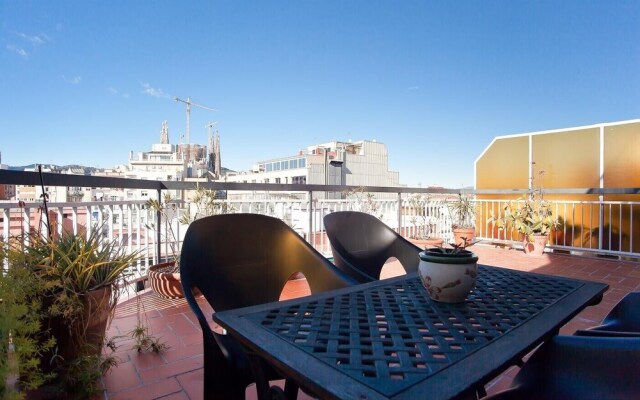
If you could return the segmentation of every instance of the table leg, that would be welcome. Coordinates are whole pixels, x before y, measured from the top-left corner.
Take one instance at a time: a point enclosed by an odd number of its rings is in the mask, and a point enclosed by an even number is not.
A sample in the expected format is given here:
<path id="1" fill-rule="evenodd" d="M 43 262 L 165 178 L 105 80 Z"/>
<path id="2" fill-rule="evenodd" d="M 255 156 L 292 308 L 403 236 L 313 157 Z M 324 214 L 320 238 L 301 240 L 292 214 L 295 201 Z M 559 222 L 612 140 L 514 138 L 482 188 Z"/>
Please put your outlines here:
<path id="1" fill-rule="evenodd" d="M 296 400 L 297 398 L 299 388 L 298 384 L 293 380 L 288 378 L 285 381 L 285 387 L 284 391 L 285 399 L 288 400 Z"/>
<path id="2" fill-rule="evenodd" d="M 296 382 L 290 379 L 285 379 L 285 388 L 284 390 L 276 385 L 270 386 L 268 379 L 264 372 L 268 367 L 265 361 L 259 356 L 251 354 L 247 354 L 247 357 L 252 369 L 256 383 L 256 389 L 258 400 L 296 400 L 299 388 Z"/>

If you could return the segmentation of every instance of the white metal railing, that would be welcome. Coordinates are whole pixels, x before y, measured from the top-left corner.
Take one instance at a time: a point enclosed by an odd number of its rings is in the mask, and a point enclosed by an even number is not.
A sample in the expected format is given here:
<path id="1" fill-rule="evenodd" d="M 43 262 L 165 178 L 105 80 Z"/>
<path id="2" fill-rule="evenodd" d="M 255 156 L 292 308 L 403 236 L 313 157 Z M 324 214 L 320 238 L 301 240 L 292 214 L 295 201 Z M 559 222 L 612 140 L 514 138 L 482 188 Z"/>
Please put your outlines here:
<path id="1" fill-rule="evenodd" d="M 102 227 L 105 238 L 119 241 L 130 252 L 138 252 L 142 256 L 132 272 L 143 274 L 149 265 L 178 252 L 187 227 L 177 222 L 189 203 L 178 209 L 173 219 L 160 221 L 160 256 L 157 250 L 158 236 L 155 228 L 158 224 L 157 214 L 145 207 L 145 201 L 116 201 L 112 202 L 70 203 L 47 203 L 52 227 L 58 235 L 64 230 L 77 234 L 89 235 L 93 230 Z M 550 248 L 563 250 L 593 252 L 622 256 L 638 256 L 640 251 L 633 239 L 635 221 L 637 225 L 640 202 L 624 201 L 551 201 L 555 215 L 560 217 L 561 227 L 551 235 Z M 276 217 L 284 221 L 319 250 L 326 253 L 330 252 L 322 221 L 325 215 L 332 212 L 348 210 L 362 211 L 362 205 L 349 199 L 325 199 L 312 201 L 310 206 L 308 200 L 277 199 L 271 201 L 263 198 L 257 201 L 245 200 L 218 200 L 228 204 L 234 212 L 258 213 Z M 430 200 L 416 210 L 405 196 L 401 201 L 401 218 L 398 220 L 398 201 L 389 199 L 375 200 L 375 215 L 388 225 L 408 238 L 417 233 L 423 223 L 427 223 L 430 236 L 444 238 L 446 243 L 452 239 L 451 220 L 445 200 Z M 44 233 L 44 214 L 39 203 L 27 203 L 20 205 L 0 202 L 1 230 L 3 241 L 8 241 L 9 237 L 33 229 Z M 497 242 L 520 242 L 517 232 L 499 231 L 487 220 L 492 209 L 498 216 L 509 200 L 487 200 L 477 199 L 478 213 L 476 219 L 477 238 Z M 178 243 L 170 243 L 169 223 L 178 238 Z"/>
<path id="2" fill-rule="evenodd" d="M 118 241 L 129 253 L 136 252 L 141 255 L 139 262 L 129 272 L 144 274 L 149 265 L 156 263 L 178 253 L 187 227 L 179 222 L 181 215 L 187 212 L 190 202 L 183 202 L 181 207 L 176 207 L 171 219 L 164 218 L 158 222 L 158 217 L 154 211 L 145 206 L 145 201 L 105 201 L 80 203 L 48 203 L 49 218 L 53 231 L 59 235 L 64 231 L 89 236 L 94 229 L 102 229 L 105 239 Z M 441 200 L 425 203 L 423 209 L 412 208 L 406 197 L 401 200 L 402 218 L 398 220 L 398 202 L 392 199 L 372 200 L 375 212 L 356 201 L 348 199 L 316 199 L 309 204 L 308 200 L 279 199 L 269 200 L 261 195 L 259 200 L 217 200 L 229 206 L 234 213 L 257 213 L 280 218 L 324 254 L 330 253 L 329 243 L 324 231 L 323 217 L 328 213 L 347 210 L 371 212 L 392 228 L 409 237 L 417 233 L 420 222 L 412 219 L 417 215 L 424 215 L 428 221 L 430 234 L 448 240 L 452 237 L 450 218 L 445 203 Z M 0 203 L 0 212 L 3 222 L 1 229 L 3 241 L 8 241 L 10 236 L 34 230 L 42 234 L 46 233 L 44 212 L 40 203 Z M 174 234 L 178 243 L 172 243 Z M 157 243 L 161 244 L 159 253 Z"/>
<path id="3" fill-rule="evenodd" d="M 560 228 L 550 234 L 550 247 L 558 250 L 593 252 L 612 255 L 636 257 L 640 256 L 640 244 L 634 238 L 634 227 L 636 231 L 640 222 L 640 201 L 579 201 L 555 200 L 550 201 L 554 215 L 558 217 L 560 222 Z M 509 201 L 519 202 L 515 200 L 477 200 L 478 204 L 477 230 L 479 238 L 495 241 L 517 242 L 521 240 L 515 231 L 498 231 L 489 220 L 491 209 L 499 218 Z"/>
<path id="4" fill-rule="evenodd" d="M 150 264 L 157 261 L 157 255 L 154 251 L 155 235 L 148 227 L 156 215 L 144 207 L 145 201 L 115 201 L 113 202 L 97 202 L 47 203 L 49 216 L 48 220 L 53 234 L 62 235 L 63 231 L 70 233 L 90 236 L 94 230 L 100 229 L 104 238 L 110 241 L 117 241 L 126 248 L 128 253 L 138 252 L 140 256 L 137 265 L 131 267 L 129 272 L 136 272 L 142 274 Z M 25 233 L 34 232 L 47 235 L 47 218 L 41 203 L 19 203 L 0 202 L 0 215 L 2 222 L 0 229 L 2 240 L 7 244 L 11 236 L 18 236 L 28 242 L 29 236 Z"/>
<path id="5" fill-rule="evenodd" d="M 433 236 L 442 238 L 447 242 L 452 239 L 451 220 L 446 201 L 458 193 L 477 194 L 476 232 L 479 238 L 490 241 L 517 243 L 521 240 L 512 232 L 498 231 L 488 220 L 491 210 L 499 214 L 509 200 L 487 200 L 482 198 L 494 194 L 514 197 L 526 189 L 506 191 L 467 191 L 444 189 L 368 187 L 356 188 L 362 196 L 350 196 L 344 186 L 305 185 L 252 184 L 201 182 L 197 185 L 225 193 L 241 194 L 242 199 L 217 200 L 230 206 L 232 212 L 261 213 L 282 219 L 321 252 L 329 255 L 330 249 L 324 230 L 323 216 L 331 212 L 349 210 L 369 212 L 408 238 L 425 229 Z M 142 255 L 141 260 L 130 271 L 143 275 L 150 264 L 162 261 L 179 249 L 187 227 L 178 222 L 181 215 L 190 209 L 188 190 L 195 190 L 195 184 L 183 182 L 165 182 L 96 177 L 62 176 L 55 174 L 44 174 L 47 185 L 77 187 L 142 188 L 156 191 L 156 199 L 162 199 L 164 190 L 182 194 L 175 215 L 168 220 L 145 206 L 145 201 L 112 201 L 57 203 L 48 203 L 49 214 L 52 225 L 58 234 L 64 230 L 78 234 L 89 234 L 91 230 L 101 228 L 106 238 L 119 241 L 131 252 L 136 251 Z M 634 240 L 634 234 L 639 228 L 640 201 L 552 201 L 554 213 L 562 219 L 561 229 L 551 234 L 550 248 L 561 250 L 598 253 L 620 256 L 640 257 L 640 243 Z M 6 243 L 12 235 L 31 230 L 43 230 L 44 219 L 40 203 L 9 202 L 0 202 L 0 235 Z M 0 170 L 0 184 L 38 184 L 34 173 L 18 173 Z M 598 194 L 598 189 L 566 189 L 549 192 L 568 195 Z M 640 195 L 640 189 L 614 189 L 616 193 Z M 324 199 L 323 192 L 342 193 L 342 199 Z M 178 243 L 172 243 L 168 234 L 170 228 L 176 233 Z"/>

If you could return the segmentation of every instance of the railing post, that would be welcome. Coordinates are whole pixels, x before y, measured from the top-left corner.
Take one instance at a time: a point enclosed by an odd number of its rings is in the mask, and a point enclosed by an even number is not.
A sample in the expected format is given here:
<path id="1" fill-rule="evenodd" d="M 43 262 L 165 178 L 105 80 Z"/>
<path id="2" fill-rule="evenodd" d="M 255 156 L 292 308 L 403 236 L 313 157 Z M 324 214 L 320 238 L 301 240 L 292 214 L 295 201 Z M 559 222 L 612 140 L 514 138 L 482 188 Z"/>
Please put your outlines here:
<path id="1" fill-rule="evenodd" d="M 71 212 L 72 210 L 72 220 L 73 234 L 76 235 L 78 234 L 78 224 L 77 207 L 72 207 Z M 86 225 L 90 225 L 90 216 L 88 216 Z"/>
<path id="2" fill-rule="evenodd" d="M 161 212 L 159 208 L 156 212 L 157 227 L 156 234 L 156 242 L 157 262 L 161 264 L 161 225 L 162 223 Z M 162 202 L 162 194 L 161 189 L 157 189 L 157 198 L 158 202 Z"/>
<path id="3" fill-rule="evenodd" d="M 307 241 L 313 246 L 313 243 L 311 242 L 312 238 L 312 233 L 313 213 L 312 215 L 313 209 L 312 205 L 313 195 L 313 191 L 309 191 L 308 194 L 308 215 L 309 213 L 308 237 Z"/>
<path id="4" fill-rule="evenodd" d="M 397 214 L 398 222 L 398 227 L 397 232 L 402 235 L 402 193 L 398 191 L 398 210 Z"/>

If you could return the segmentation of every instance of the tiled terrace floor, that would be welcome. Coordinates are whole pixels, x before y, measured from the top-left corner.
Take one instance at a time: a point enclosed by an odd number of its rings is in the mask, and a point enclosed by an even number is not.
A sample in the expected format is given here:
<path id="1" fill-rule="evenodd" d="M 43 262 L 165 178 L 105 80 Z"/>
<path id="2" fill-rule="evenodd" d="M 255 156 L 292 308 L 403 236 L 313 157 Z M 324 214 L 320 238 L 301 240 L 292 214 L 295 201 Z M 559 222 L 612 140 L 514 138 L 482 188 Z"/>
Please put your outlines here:
<path id="1" fill-rule="evenodd" d="M 104 398 L 112 400 L 121 399 L 133 399 L 137 400 L 154 399 L 176 400 L 181 399 L 202 399 L 203 375 L 202 337 L 197 321 L 184 300 L 162 300 L 152 293 L 146 293 L 140 296 L 140 305 L 146 312 L 146 319 L 152 334 L 171 347 L 160 354 L 140 354 L 131 349 L 132 339 L 118 338 L 119 349 L 116 354 L 122 362 L 104 377 Z M 477 245 L 472 249 L 479 255 L 480 263 L 522 270 L 608 283 L 610 287 L 599 305 L 587 308 L 561 329 L 561 334 L 571 334 L 577 329 L 596 325 L 627 292 L 640 290 L 640 263 L 598 258 L 551 254 L 535 257 L 525 256 L 521 250 L 496 248 L 491 246 Z M 137 319 L 137 308 L 135 299 L 121 303 L 116 310 L 116 316 L 109 332 L 110 336 L 125 335 L 135 326 Z M 506 388 L 517 371 L 517 367 L 513 367 L 486 386 L 489 394 Z M 305 280 L 290 281 L 283 293 L 283 299 L 305 295 L 310 292 Z M 401 272 L 397 262 L 386 265 L 384 272 L 390 277 Z M 255 399 L 255 390 L 250 386 L 247 390 L 247 398 Z M 203 300 L 202 307 L 211 310 Z M 302 393 L 299 398 L 307 398 Z"/>

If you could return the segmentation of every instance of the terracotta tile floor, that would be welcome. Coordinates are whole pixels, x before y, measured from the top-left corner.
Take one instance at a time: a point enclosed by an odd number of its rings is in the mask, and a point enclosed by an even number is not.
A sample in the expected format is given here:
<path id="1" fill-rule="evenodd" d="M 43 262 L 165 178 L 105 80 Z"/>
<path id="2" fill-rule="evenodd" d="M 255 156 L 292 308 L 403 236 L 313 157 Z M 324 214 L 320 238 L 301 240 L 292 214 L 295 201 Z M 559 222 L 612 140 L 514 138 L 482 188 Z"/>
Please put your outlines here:
<path id="1" fill-rule="evenodd" d="M 202 399 L 203 373 L 202 339 L 200 329 L 185 300 L 164 300 L 149 292 L 141 295 L 139 304 L 144 313 L 151 332 L 171 348 L 160 354 L 140 354 L 131 349 L 133 341 L 126 337 L 116 338 L 119 348 L 116 354 L 122 361 L 106 375 L 103 380 L 105 389 L 103 399 L 133 399 L 137 400 L 154 399 Z M 596 325 L 627 292 L 640 290 L 640 263 L 574 255 L 546 254 L 540 257 L 525 256 L 522 251 L 477 244 L 473 249 L 479 255 L 481 263 L 527 271 L 605 282 L 611 286 L 600 305 L 587 308 L 561 329 L 561 334 L 571 334 L 577 329 Z M 118 306 L 114 321 L 109 331 L 110 336 L 126 335 L 137 323 L 137 300 L 131 299 L 123 302 Z M 308 294 L 309 290 L 305 280 L 289 281 L 281 299 L 296 297 Z M 517 370 L 514 366 L 486 386 L 490 394 L 507 387 Z M 389 262 L 382 273 L 386 276 L 392 276 L 403 272 L 397 262 Z M 247 399 L 255 399 L 255 389 L 251 385 L 247 390 Z M 210 313 L 210 308 L 203 299 L 200 305 Z M 301 394 L 300 399 L 309 398 Z"/>

